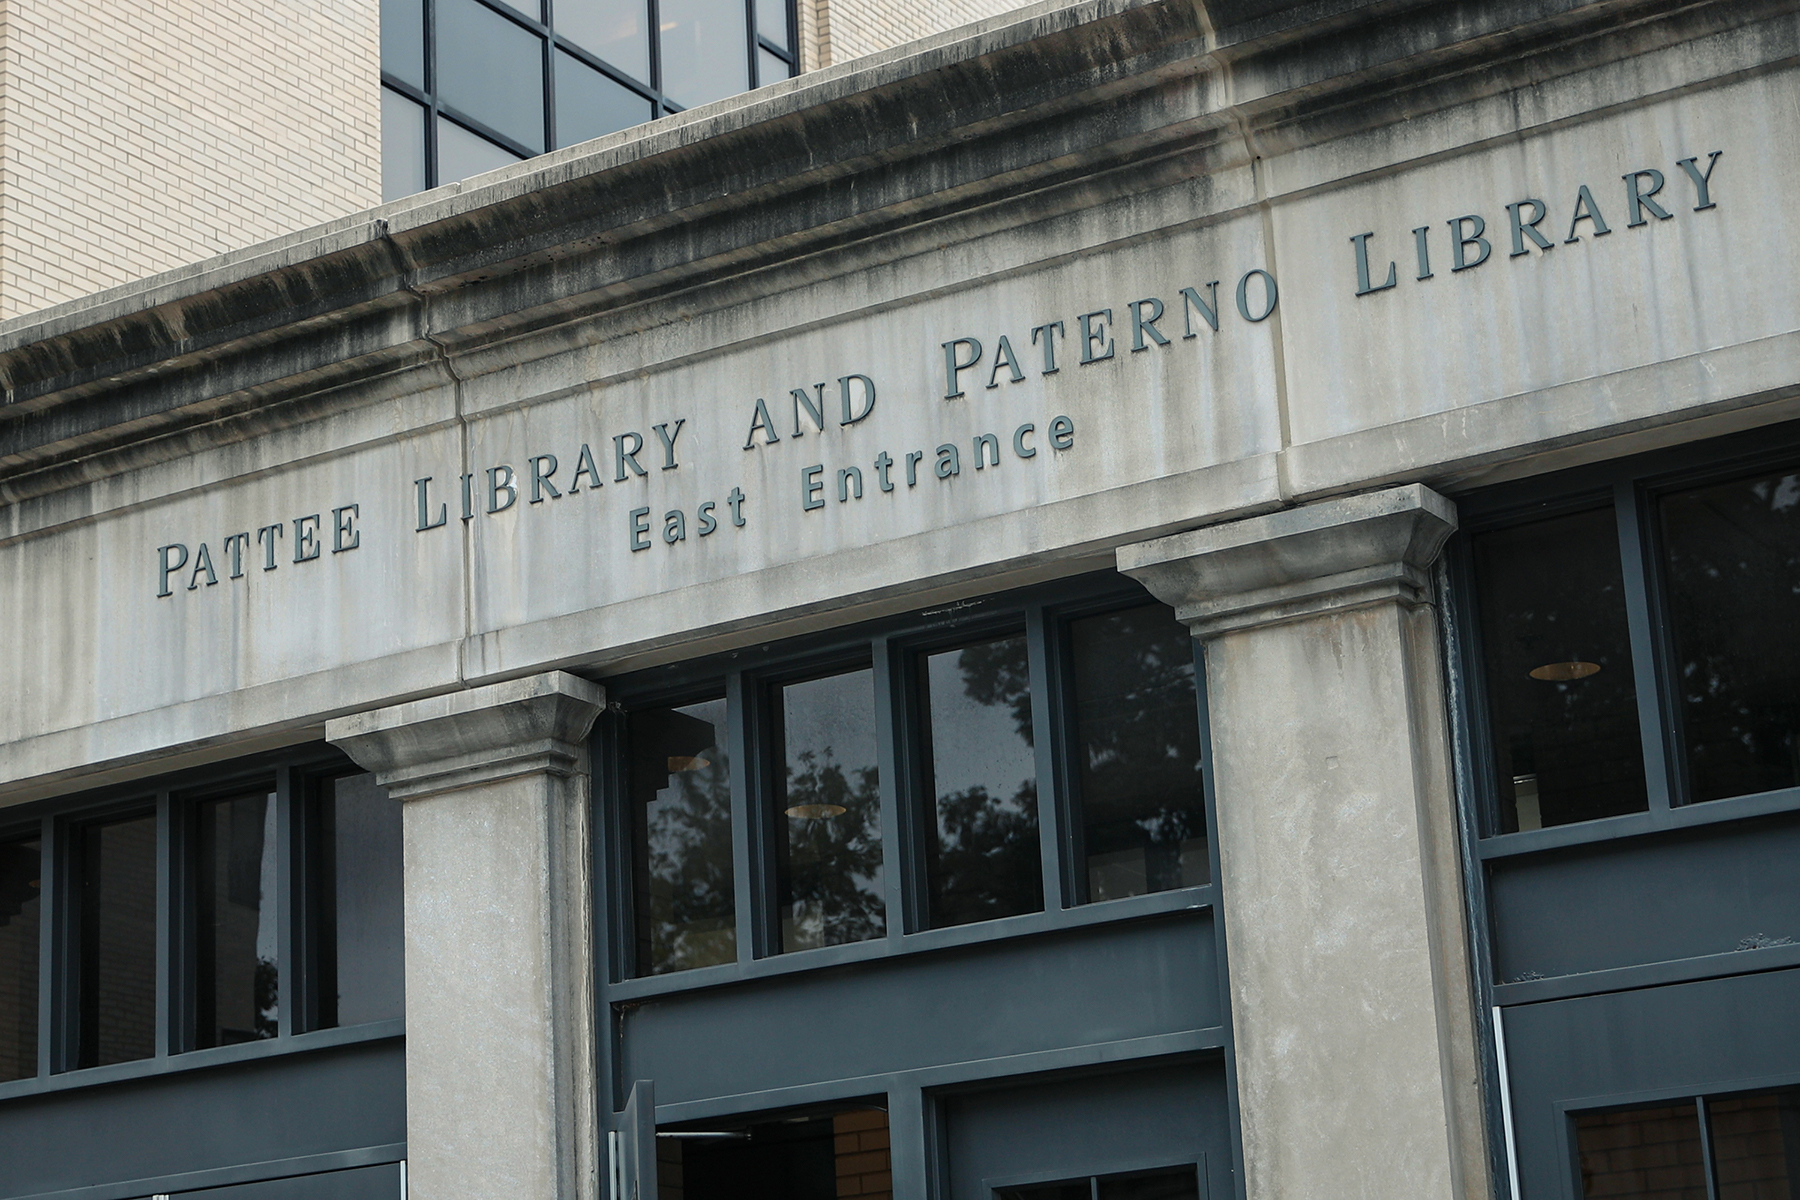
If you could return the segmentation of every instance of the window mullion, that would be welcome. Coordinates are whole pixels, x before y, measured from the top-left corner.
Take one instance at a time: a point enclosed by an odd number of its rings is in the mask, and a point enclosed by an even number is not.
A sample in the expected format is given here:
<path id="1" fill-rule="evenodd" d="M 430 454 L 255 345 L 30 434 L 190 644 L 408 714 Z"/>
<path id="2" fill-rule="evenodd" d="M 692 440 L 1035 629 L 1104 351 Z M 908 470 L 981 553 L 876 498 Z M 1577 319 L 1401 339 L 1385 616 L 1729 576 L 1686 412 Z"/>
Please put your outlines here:
<path id="1" fill-rule="evenodd" d="M 874 695 L 874 726 L 881 801 L 880 832 L 882 845 L 886 935 L 890 946 L 897 949 L 908 928 L 907 896 L 915 878 L 912 857 L 907 848 L 915 842 L 909 831 L 911 808 L 905 800 L 906 791 L 901 762 L 903 753 L 895 686 L 893 648 L 887 637 L 878 637 L 872 640 L 871 654 Z"/>
<path id="2" fill-rule="evenodd" d="M 1650 812 L 1665 813 L 1672 807 L 1675 790 L 1670 760 L 1674 742 L 1663 699 L 1663 675 L 1654 627 L 1649 582 L 1650 566 L 1646 543 L 1641 502 L 1635 484 L 1625 480 L 1615 485 L 1613 506 L 1618 530 L 1627 624 L 1631 650 L 1640 734 Z"/>
<path id="3" fill-rule="evenodd" d="M 185 878 L 185 849 L 178 804 L 168 791 L 161 791 L 156 797 L 157 846 L 156 914 L 155 1035 L 155 1057 L 160 1059 L 187 1049 L 185 1034 L 188 992 L 187 945 L 190 940 L 182 935 L 186 927 L 176 921 L 187 909 L 178 899 L 179 881 Z"/>
<path id="4" fill-rule="evenodd" d="M 68 1023 L 59 1005 L 66 1003 L 70 991 L 63 981 L 68 958 L 64 950 L 64 930 L 70 909 L 62 899 L 66 872 L 62 863 L 62 822 L 46 816 L 41 823 L 40 854 L 38 1053 L 37 1074 L 45 1077 L 63 1069 L 67 1056 L 59 1052 Z"/>
<path id="5" fill-rule="evenodd" d="M 299 1029 L 299 970 L 301 939 L 298 935 L 301 907 L 295 894 L 296 882 L 305 876 L 295 869 L 295 858 L 304 843 L 295 826 L 299 811 L 296 770 L 285 766 L 277 769 L 275 779 L 275 899 L 277 982 L 277 1039 L 286 1039 Z"/>
<path id="6" fill-rule="evenodd" d="M 1066 791 L 1058 767 L 1059 751 L 1066 741 L 1058 724 L 1063 706 L 1055 700 L 1061 693 L 1061 655 L 1052 655 L 1050 642 L 1055 633 L 1055 622 L 1047 618 L 1041 603 L 1027 606 L 1027 651 L 1035 763 L 1038 785 L 1039 844 L 1045 887 L 1045 911 L 1051 914 L 1080 903 L 1079 889 L 1073 886 L 1072 869 L 1077 859 L 1071 846 L 1065 847 L 1074 824 L 1066 807 Z"/>
<path id="7" fill-rule="evenodd" d="M 1703 1175 L 1707 1193 L 1707 1200 L 1719 1200 L 1720 1190 L 1710 1109 L 1706 1096 L 1698 1096 L 1693 1100 L 1696 1106 L 1702 1157 Z"/>
<path id="8" fill-rule="evenodd" d="M 769 954 L 768 921 L 763 910 L 772 872 L 768 871 L 766 823 L 759 818 L 762 766 L 758 749 L 758 720 L 750 708 L 756 701 L 754 685 L 746 680 L 742 672 L 731 672 L 726 679 L 726 701 L 728 752 L 733 765 L 730 775 L 731 820 L 737 959 L 742 964 Z"/>

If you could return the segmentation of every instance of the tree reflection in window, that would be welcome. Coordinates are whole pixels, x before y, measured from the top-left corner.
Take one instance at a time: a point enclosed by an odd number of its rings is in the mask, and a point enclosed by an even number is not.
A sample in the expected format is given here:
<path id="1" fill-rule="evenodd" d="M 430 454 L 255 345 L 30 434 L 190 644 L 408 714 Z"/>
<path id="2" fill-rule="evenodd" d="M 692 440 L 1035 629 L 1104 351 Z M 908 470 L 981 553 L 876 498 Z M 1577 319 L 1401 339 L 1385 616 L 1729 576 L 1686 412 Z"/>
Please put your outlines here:
<path id="1" fill-rule="evenodd" d="M 629 725 L 636 920 L 637 966 L 640 973 L 663 973 L 732 962 L 737 958 L 731 824 L 731 766 L 726 750 L 726 703 L 722 698 L 689 705 L 634 714 Z"/>
<path id="2" fill-rule="evenodd" d="M 779 725 L 782 762 L 776 809 L 778 898 L 781 921 L 781 949 L 791 951 L 867 940 L 885 935 L 879 774 L 876 757 L 873 671 L 866 669 L 780 686 L 774 712 Z"/>
<path id="3" fill-rule="evenodd" d="M 936 818 L 926 824 L 927 900 L 930 925 L 941 927 L 1038 911 L 1043 909 L 1043 885 L 1038 832 L 1037 789 L 1026 638 L 1014 635 L 923 656 L 920 704 L 930 743 L 926 758 Z"/>
<path id="4" fill-rule="evenodd" d="M 1071 625 L 1077 746 L 1076 752 L 1089 900 L 1097 901 L 1203 884 L 1210 878 L 1193 649 L 1189 632 L 1164 605 L 1148 605 L 1073 621 Z"/>
<path id="5" fill-rule="evenodd" d="M 1691 800 L 1702 801 L 1800 786 L 1800 704 L 1793 681 L 1800 677 L 1800 623 L 1793 618 L 1800 589 L 1800 476 L 1789 468 L 1664 496 L 1659 509 Z"/>

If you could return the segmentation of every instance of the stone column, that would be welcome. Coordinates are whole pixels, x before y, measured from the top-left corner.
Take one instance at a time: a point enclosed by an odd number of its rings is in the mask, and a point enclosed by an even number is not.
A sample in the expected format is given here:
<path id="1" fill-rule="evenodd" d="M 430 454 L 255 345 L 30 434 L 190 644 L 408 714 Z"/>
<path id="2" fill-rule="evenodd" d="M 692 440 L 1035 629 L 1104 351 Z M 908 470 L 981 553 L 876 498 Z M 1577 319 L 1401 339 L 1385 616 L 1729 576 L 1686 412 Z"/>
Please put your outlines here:
<path id="1" fill-rule="evenodd" d="M 408 1174 L 412 1200 L 596 1200 L 598 1183 L 588 781 L 585 739 L 604 699 L 598 685 L 555 671 L 331 721 L 325 733 L 403 803 Z"/>
<path id="2" fill-rule="evenodd" d="M 1448 729 L 1429 569 L 1457 520 L 1451 502 L 1417 485 L 1320 503 L 1122 548 L 1119 567 L 1176 610 L 1204 644 L 1221 869 L 1222 897 L 1248 1200 L 1481 1200 L 1489 1194 L 1469 958 L 1448 752 Z"/>

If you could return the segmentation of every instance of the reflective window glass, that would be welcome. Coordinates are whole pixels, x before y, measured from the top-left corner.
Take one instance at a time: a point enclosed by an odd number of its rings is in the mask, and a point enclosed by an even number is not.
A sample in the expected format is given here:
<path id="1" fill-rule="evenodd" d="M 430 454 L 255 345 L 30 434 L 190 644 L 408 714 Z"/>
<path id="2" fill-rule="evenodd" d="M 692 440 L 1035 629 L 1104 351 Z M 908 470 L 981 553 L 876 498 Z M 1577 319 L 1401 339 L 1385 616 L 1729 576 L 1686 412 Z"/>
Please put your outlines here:
<path id="1" fill-rule="evenodd" d="M 758 34 L 783 50 L 791 50 L 789 39 L 788 4 L 783 0 L 755 0 L 754 9 L 756 16 Z M 769 77 L 762 82 L 770 82 Z"/>
<path id="2" fill-rule="evenodd" d="M 1600 508 L 1476 535 L 1472 540 L 1502 832 L 1527 830 L 1643 810 L 1648 806 L 1616 525 L 1611 508 Z"/>
<path id="3" fill-rule="evenodd" d="M 78 1065 L 86 1067 L 147 1058 L 155 1054 L 157 830 L 153 813 L 78 827 L 75 840 L 79 865 L 78 974 L 79 1010 Z"/>
<path id="4" fill-rule="evenodd" d="M 936 928 L 1042 910 L 1043 902 L 1029 672 L 1025 637 L 1015 635 L 923 656 L 920 704 L 930 744 L 925 756 L 933 818 L 926 823 L 927 891 L 930 923 Z"/>
<path id="5" fill-rule="evenodd" d="M 661 0 L 659 6 L 662 88 L 671 101 L 686 109 L 740 93 L 750 88 L 745 5 L 739 0 Z"/>
<path id="6" fill-rule="evenodd" d="M 1700 801 L 1800 786 L 1800 621 L 1795 618 L 1800 595 L 1800 470 L 1768 472 L 1665 496 L 1660 503 L 1667 599 L 1676 650 L 1672 684 L 1678 690 L 1691 800 Z"/>
<path id="7" fill-rule="evenodd" d="M 1792 1200 L 1800 1162 L 1800 1090 L 1707 1101 L 1719 1200 Z"/>
<path id="8" fill-rule="evenodd" d="M 535 154 L 544 150 L 543 45 L 541 38 L 475 0 L 437 0 L 436 13 L 437 94 L 440 102 L 516 141 Z M 453 174 L 442 172 L 440 182 L 476 173 Z"/>
<path id="9" fill-rule="evenodd" d="M 1113 1177 L 1103 1177 L 1098 1180 L 1097 1194 L 1100 1200 L 1199 1200 L 1198 1172 L 1192 1165 L 1175 1169 Z"/>
<path id="10" fill-rule="evenodd" d="M 1635 1109 L 1621 1112 L 1575 1114 L 1578 1153 L 1583 1200 L 1708 1200 L 1696 1105 L 1689 1101 L 1678 1104 Z"/>
<path id="11" fill-rule="evenodd" d="M 1073 661 L 1076 758 L 1089 899 L 1097 901 L 1207 883 L 1209 870 L 1193 648 L 1189 632 L 1166 606 L 1154 604 L 1074 621 L 1069 629 Z"/>
<path id="12" fill-rule="evenodd" d="M 440 185 L 455 182 L 520 161 L 519 157 L 502 147 L 440 116 L 437 124 L 438 136 L 438 180 Z"/>
<path id="13" fill-rule="evenodd" d="M 732 962 L 737 958 L 731 814 L 731 765 L 727 752 L 726 702 L 719 700 L 633 714 L 628 727 L 638 972 L 652 974 Z"/>
<path id="14" fill-rule="evenodd" d="M 834 1111 L 753 1114 L 659 1129 L 656 1141 L 658 1200 L 893 1200 L 887 1113 L 879 1108 L 847 1106 Z"/>
<path id="15" fill-rule="evenodd" d="M 0 1082 L 31 1077 L 37 1075 L 39 995 L 41 861 L 39 841 L 33 839 L 0 842 Z"/>
<path id="16" fill-rule="evenodd" d="M 555 81 L 557 138 L 559 146 L 566 146 L 602 136 L 649 120 L 653 114 L 648 100 L 562 51 L 558 51 Z"/>
<path id="17" fill-rule="evenodd" d="M 404 922 L 402 880 L 402 807 L 375 784 L 373 775 L 359 774 L 323 782 L 317 808 L 317 869 L 312 882 L 317 921 L 319 1022 L 320 1026 L 352 1025 L 400 1017 L 404 1014 Z"/>
<path id="18" fill-rule="evenodd" d="M 777 880 L 782 949 L 788 951 L 860 941 L 882 936 L 886 930 L 882 864 L 880 780 L 876 756 L 873 671 L 865 669 L 778 687 L 773 715 L 779 724 L 783 763 L 777 783 Z"/>
<path id="19" fill-rule="evenodd" d="M 555 15 L 555 33 L 646 84 L 650 79 L 647 7 L 643 0 L 557 0 Z M 578 140 L 564 137 L 563 145 Z"/>
<path id="20" fill-rule="evenodd" d="M 783 59 L 758 46 L 757 57 L 759 77 L 758 82 L 759 86 L 781 81 L 790 78 L 790 68 L 788 63 Z"/>
<path id="21" fill-rule="evenodd" d="M 425 108 L 391 89 L 382 88 L 382 149 L 383 201 L 394 200 L 423 191 L 427 185 L 425 135 Z"/>
<path id="22" fill-rule="evenodd" d="M 196 805 L 194 946 L 197 1047 L 210 1047 L 273 1038 L 279 1031 L 279 958 L 276 939 L 276 807 L 273 794 L 256 793 Z"/>
<path id="23" fill-rule="evenodd" d="M 380 0 L 381 70 L 421 90 L 425 88 L 424 53 L 424 0 Z"/>

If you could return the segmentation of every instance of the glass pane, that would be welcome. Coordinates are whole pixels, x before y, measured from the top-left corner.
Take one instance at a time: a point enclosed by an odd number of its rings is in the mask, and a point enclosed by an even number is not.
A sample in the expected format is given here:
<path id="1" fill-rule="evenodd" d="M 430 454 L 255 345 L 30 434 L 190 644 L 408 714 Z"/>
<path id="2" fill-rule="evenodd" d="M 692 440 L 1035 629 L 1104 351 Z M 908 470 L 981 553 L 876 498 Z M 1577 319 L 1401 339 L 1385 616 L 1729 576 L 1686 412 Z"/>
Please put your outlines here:
<path id="1" fill-rule="evenodd" d="M 80 1028 L 78 1064 L 85 1067 L 149 1058 L 155 1053 L 156 869 L 157 839 L 155 815 L 148 815 L 80 828 L 77 837 L 80 865 L 80 937 L 79 956 Z"/>
<path id="2" fill-rule="evenodd" d="M 1790 1092 L 1708 1101 L 1720 1200 L 1794 1200 L 1793 1183 L 1792 1155 L 1800 1153 L 1800 1092 Z"/>
<path id="3" fill-rule="evenodd" d="M 257 794 L 197 804 L 195 947 L 197 1026 L 197 1046 L 211 1047 L 271 1038 L 278 1034 L 278 958 L 275 927 L 276 865 L 275 806 L 273 794 Z"/>
<path id="4" fill-rule="evenodd" d="M 785 761 L 777 805 L 778 889 L 782 950 L 790 951 L 865 940 L 885 935 L 879 774 L 876 760 L 873 671 L 867 669 L 780 687 L 779 714 Z"/>
<path id="5" fill-rule="evenodd" d="M 426 190 L 425 108 L 390 89 L 382 88 L 382 151 L 383 200 L 387 202 Z"/>
<path id="6" fill-rule="evenodd" d="M 1077 1181 L 1072 1181 L 996 1189 L 996 1200 L 1093 1200 L 1093 1182 L 1090 1178 Z"/>
<path id="7" fill-rule="evenodd" d="M 380 0 L 381 70 L 423 91 L 425 87 L 424 58 L 424 0 Z"/>
<path id="8" fill-rule="evenodd" d="M 1021 635 L 924 656 L 924 716 L 929 735 L 930 794 L 934 799 L 935 820 L 928 824 L 927 862 L 929 913 L 932 926 L 940 927 L 1043 910 L 1043 895 L 1037 812 L 1037 794 L 1026 641 Z"/>
<path id="9" fill-rule="evenodd" d="M 1098 1200 L 1199 1200 L 1198 1173 L 1195 1166 L 1189 1165 L 1177 1168 L 1122 1177 L 1104 1178 L 1098 1181 Z"/>
<path id="10" fill-rule="evenodd" d="M 650 80 L 646 8 L 644 0 L 557 0 L 555 15 L 555 32 L 647 85 Z M 564 145 L 578 139 L 563 138 Z"/>
<path id="11" fill-rule="evenodd" d="M 1502 832 L 1534 829 L 1647 809 L 1647 797 L 1616 529 L 1612 509 L 1603 508 L 1477 535 L 1473 541 Z"/>
<path id="12" fill-rule="evenodd" d="M 556 117 L 558 146 L 567 146 L 611 133 L 651 119 L 653 115 L 649 101 L 562 51 L 558 51 L 556 75 Z"/>
<path id="13" fill-rule="evenodd" d="M 671 100 L 685 109 L 737 94 L 748 89 L 748 48 L 745 7 L 742 0 L 663 0 L 659 6 L 662 89 Z"/>
<path id="14" fill-rule="evenodd" d="M 759 46 L 757 50 L 758 69 L 759 75 L 758 82 L 759 86 L 790 79 L 791 71 L 788 63 L 778 56 Z"/>
<path id="15" fill-rule="evenodd" d="M 887 1114 L 879 1109 L 851 1108 L 833 1112 L 814 1112 L 798 1115 L 768 1113 L 661 1128 L 657 1140 L 658 1200 L 893 1200 Z"/>
<path id="16" fill-rule="evenodd" d="M 1707 1198 L 1696 1108 L 1690 1103 L 1609 1113 L 1580 1113 L 1575 1119 L 1584 1200 L 1703 1200 Z"/>
<path id="17" fill-rule="evenodd" d="M 474 0 L 437 0 L 437 95 L 440 102 L 516 141 L 535 153 L 544 149 L 544 101 L 542 39 Z M 440 182 L 465 176 L 440 174 Z"/>
<path id="18" fill-rule="evenodd" d="M 438 181 L 440 185 L 455 182 L 520 161 L 518 157 L 502 147 L 465 129 L 451 121 L 440 117 L 438 121 Z"/>
<path id="19" fill-rule="evenodd" d="M 317 833 L 321 871 L 313 884 L 318 917 L 320 1025 L 345 1026 L 400 1017 L 404 1015 L 404 923 L 402 881 L 402 809 L 367 773 L 330 780 L 323 785 Z"/>
<path id="20" fill-rule="evenodd" d="M 633 821 L 637 962 L 639 973 L 664 973 L 737 960 L 730 792 L 731 772 L 726 750 L 726 702 L 720 699 L 681 707 L 635 714 L 628 725 L 631 750 L 629 774 Z"/>
<path id="21" fill-rule="evenodd" d="M 39 842 L 34 839 L 0 844 L 0 1082 L 37 1075 L 41 870 Z"/>
<path id="22" fill-rule="evenodd" d="M 789 39 L 789 5 L 786 0 L 755 0 L 754 7 L 759 35 L 783 49 L 791 50 Z M 771 82 L 770 78 L 764 77 L 763 82 Z"/>
<path id="23" fill-rule="evenodd" d="M 1670 495 L 1660 502 L 1668 597 L 1676 648 L 1676 669 L 1686 746 L 1691 798 L 1697 802 L 1800 785 L 1800 622 L 1794 618 L 1800 587 L 1800 472 L 1787 469 Z"/>
<path id="24" fill-rule="evenodd" d="M 1089 899 L 1097 901 L 1207 883 L 1209 870 L 1193 648 L 1189 632 L 1164 605 L 1155 604 L 1075 621 L 1071 625 L 1077 753 Z"/>

